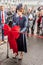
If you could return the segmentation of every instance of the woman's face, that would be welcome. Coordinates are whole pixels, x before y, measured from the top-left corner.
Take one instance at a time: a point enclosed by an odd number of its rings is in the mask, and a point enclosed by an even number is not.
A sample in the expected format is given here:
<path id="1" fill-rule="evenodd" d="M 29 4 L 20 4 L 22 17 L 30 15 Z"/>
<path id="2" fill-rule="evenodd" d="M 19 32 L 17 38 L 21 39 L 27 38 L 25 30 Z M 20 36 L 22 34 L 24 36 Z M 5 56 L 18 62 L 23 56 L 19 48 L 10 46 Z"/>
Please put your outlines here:
<path id="1" fill-rule="evenodd" d="M 21 16 L 22 12 L 21 13 L 18 9 L 17 11 L 18 15 Z"/>
<path id="2" fill-rule="evenodd" d="M 22 16 L 23 12 L 23 11 L 22 7 L 20 10 L 17 10 L 18 15 L 21 16 Z"/>

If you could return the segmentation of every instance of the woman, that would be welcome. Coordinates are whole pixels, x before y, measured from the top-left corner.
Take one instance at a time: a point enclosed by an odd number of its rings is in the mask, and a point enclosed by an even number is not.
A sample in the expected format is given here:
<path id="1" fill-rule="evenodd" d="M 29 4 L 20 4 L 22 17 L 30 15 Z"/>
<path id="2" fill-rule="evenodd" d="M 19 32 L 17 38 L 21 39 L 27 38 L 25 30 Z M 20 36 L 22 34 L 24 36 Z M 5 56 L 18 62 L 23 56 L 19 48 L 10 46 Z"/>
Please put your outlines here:
<path id="1" fill-rule="evenodd" d="M 16 9 L 16 14 L 17 15 L 13 16 L 13 20 L 16 25 L 20 26 L 20 32 L 19 30 L 20 34 L 20 35 L 18 39 L 17 40 L 18 51 L 20 52 L 20 56 L 19 59 L 22 59 L 23 57 L 23 52 L 27 52 L 26 39 L 25 33 L 24 35 L 23 32 L 26 32 L 27 22 L 27 21 L 26 17 L 22 14 L 23 12 L 23 8 L 22 4 L 19 4 Z"/>
<path id="2" fill-rule="evenodd" d="M 41 33 L 40 32 L 40 26 L 42 17 L 40 11 L 38 15 L 37 26 L 37 34 Z"/>

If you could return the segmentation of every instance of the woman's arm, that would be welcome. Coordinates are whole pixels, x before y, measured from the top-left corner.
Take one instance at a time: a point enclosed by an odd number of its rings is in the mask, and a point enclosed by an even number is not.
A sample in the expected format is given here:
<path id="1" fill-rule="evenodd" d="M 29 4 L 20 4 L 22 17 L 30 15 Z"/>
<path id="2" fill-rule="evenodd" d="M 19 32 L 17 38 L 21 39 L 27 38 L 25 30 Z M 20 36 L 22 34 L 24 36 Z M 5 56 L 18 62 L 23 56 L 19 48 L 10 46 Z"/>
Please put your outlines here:
<path id="1" fill-rule="evenodd" d="M 23 26 L 24 24 L 23 30 L 22 28 L 21 32 L 25 32 L 27 29 L 28 22 L 28 18 L 26 16 L 25 19 Z"/>

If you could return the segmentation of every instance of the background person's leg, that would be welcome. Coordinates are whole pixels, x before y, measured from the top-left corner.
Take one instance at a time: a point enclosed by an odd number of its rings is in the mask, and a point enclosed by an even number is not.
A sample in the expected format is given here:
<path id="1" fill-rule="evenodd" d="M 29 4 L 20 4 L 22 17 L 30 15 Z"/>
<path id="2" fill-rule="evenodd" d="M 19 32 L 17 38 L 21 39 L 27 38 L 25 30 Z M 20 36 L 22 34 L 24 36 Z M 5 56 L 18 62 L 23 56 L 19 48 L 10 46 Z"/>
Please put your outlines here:
<path id="1" fill-rule="evenodd" d="M 4 32 L 3 27 L 4 25 L 2 23 L 2 41 L 4 41 Z"/>
<path id="2" fill-rule="evenodd" d="M 4 30 L 2 28 L 2 41 L 4 41 Z"/>

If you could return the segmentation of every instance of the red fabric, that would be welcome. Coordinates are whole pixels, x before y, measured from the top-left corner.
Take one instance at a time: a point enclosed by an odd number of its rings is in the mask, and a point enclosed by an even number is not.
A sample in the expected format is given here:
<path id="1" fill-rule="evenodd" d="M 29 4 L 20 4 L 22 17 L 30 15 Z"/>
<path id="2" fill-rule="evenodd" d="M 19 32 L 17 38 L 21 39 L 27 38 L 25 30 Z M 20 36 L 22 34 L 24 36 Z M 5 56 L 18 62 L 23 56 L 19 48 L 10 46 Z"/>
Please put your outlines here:
<path id="1" fill-rule="evenodd" d="M 12 28 L 12 32 L 14 36 L 16 39 L 20 36 L 19 35 L 20 27 L 19 26 L 15 26 Z M 15 34 L 16 35 L 14 35 L 14 34 Z"/>
<path id="2" fill-rule="evenodd" d="M 14 54 L 15 52 L 18 53 L 18 49 L 16 39 L 18 39 L 18 38 L 20 34 L 17 32 L 20 31 L 20 27 L 19 26 L 15 26 L 11 28 L 6 24 L 5 23 L 3 30 L 4 28 L 4 35 L 6 36 L 7 34 L 8 38 L 8 41 L 11 49 L 13 49 Z"/>
<path id="3" fill-rule="evenodd" d="M 3 28 L 4 30 L 4 34 L 5 36 L 8 35 L 9 31 L 11 31 L 11 29 L 6 23 Z"/>
<path id="4" fill-rule="evenodd" d="M 36 23 L 41 22 L 42 17 L 40 16 L 37 21 L 38 22 Z"/>

